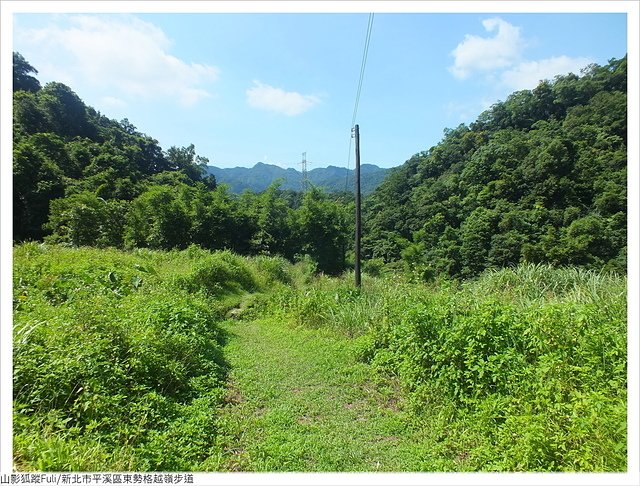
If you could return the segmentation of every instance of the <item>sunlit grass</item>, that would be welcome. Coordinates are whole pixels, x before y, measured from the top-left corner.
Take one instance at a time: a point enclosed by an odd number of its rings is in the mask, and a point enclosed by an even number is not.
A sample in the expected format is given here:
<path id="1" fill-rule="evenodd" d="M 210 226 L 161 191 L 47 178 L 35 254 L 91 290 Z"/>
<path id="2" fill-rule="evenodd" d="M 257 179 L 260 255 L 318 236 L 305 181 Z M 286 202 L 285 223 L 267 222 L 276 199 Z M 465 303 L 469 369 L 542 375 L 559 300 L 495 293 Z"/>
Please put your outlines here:
<path id="1" fill-rule="evenodd" d="M 424 284 L 401 275 L 365 276 L 362 289 L 354 288 L 352 273 L 339 278 L 313 275 L 314 263 L 304 259 L 293 265 L 278 257 L 242 257 L 229 252 L 210 252 L 194 247 L 181 251 L 73 249 L 32 243 L 14 247 L 14 459 L 17 470 L 472 471 L 621 471 L 626 469 L 626 277 L 608 273 L 534 265 L 486 272 L 476 280 L 464 282 L 442 280 Z"/>
<path id="2" fill-rule="evenodd" d="M 459 470 L 614 471 L 626 470 L 626 278 L 615 274 L 572 268 L 554 268 L 542 265 L 524 265 L 516 268 L 488 271 L 478 279 L 461 284 L 450 280 L 421 285 L 398 276 L 366 277 L 362 290 L 354 289 L 350 275 L 339 279 L 320 278 L 304 287 L 284 293 L 268 310 L 274 315 L 288 316 L 298 325 L 316 329 L 325 328 L 356 339 L 356 353 L 383 375 L 399 379 L 413 409 L 413 421 L 431 427 L 438 423 L 448 451 L 445 456 L 455 461 Z"/>

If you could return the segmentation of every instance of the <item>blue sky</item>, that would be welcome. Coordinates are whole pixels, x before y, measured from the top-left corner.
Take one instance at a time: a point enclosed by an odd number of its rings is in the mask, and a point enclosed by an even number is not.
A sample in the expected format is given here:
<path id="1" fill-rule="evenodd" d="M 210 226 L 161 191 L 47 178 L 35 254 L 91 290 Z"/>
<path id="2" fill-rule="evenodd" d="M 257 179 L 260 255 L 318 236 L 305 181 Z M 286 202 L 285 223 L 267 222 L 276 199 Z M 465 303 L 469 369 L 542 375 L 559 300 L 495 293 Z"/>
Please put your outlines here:
<path id="1" fill-rule="evenodd" d="M 261 161 L 287 167 L 298 167 L 303 151 L 313 167 L 353 165 L 353 155 L 349 155 L 350 128 L 368 18 L 368 13 L 248 14 L 215 13 L 57 14 L 15 14 L 13 28 L 14 47 L 38 70 L 40 82 L 59 81 L 69 85 L 84 101 L 112 119 L 128 118 L 140 131 L 157 139 L 162 147 L 195 145 L 197 153 L 210 159 L 210 164 L 223 167 L 250 166 Z M 515 90 L 533 88 L 540 79 L 580 69 L 591 62 L 604 63 L 627 53 L 626 15 L 606 13 L 376 13 L 357 118 L 361 133 L 362 161 L 386 167 L 400 165 L 412 155 L 437 144 L 446 128 L 473 121 L 483 110 Z"/>

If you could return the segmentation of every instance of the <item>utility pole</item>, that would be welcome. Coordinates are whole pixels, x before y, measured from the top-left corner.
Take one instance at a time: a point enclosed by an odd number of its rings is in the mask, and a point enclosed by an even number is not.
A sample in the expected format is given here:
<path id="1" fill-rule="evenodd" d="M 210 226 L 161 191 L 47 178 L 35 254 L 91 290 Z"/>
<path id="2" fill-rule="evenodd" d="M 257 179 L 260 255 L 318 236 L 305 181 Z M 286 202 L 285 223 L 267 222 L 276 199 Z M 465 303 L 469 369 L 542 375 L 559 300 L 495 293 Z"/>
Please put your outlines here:
<path id="1" fill-rule="evenodd" d="M 359 131 L 359 126 L 357 123 L 354 128 L 355 144 L 355 203 L 356 207 L 355 220 L 356 227 L 355 232 L 355 284 L 359 289 L 361 286 L 361 240 L 361 194 L 360 171 L 360 154 Z"/>
<path id="2" fill-rule="evenodd" d="M 302 188 L 303 192 L 306 192 L 309 184 L 308 177 L 307 165 L 306 152 L 302 152 L 302 159 L 301 163 L 302 169 Z"/>

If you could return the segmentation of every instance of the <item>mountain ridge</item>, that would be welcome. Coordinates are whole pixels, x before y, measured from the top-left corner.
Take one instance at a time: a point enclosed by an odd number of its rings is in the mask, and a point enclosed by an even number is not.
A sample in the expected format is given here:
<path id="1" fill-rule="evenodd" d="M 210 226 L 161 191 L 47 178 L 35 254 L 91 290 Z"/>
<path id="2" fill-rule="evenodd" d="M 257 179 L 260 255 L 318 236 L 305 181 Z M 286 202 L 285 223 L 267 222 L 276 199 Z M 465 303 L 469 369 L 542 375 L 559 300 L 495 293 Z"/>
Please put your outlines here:
<path id="1" fill-rule="evenodd" d="M 283 168 L 279 166 L 258 161 L 253 167 L 244 167 L 222 168 L 210 165 L 206 166 L 207 174 L 213 175 L 219 184 L 227 184 L 232 192 L 240 193 L 246 190 L 261 192 L 268 188 L 276 180 L 281 179 L 281 189 L 302 190 L 302 173 L 294 168 Z M 325 189 L 329 192 L 343 192 L 348 185 L 353 185 L 354 177 L 354 170 L 336 166 L 330 165 L 326 167 L 315 168 L 308 171 L 308 180 L 312 185 Z M 372 192 L 384 179 L 391 169 L 383 168 L 373 164 L 361 164 L 361 187 L 364 194 Z"/>

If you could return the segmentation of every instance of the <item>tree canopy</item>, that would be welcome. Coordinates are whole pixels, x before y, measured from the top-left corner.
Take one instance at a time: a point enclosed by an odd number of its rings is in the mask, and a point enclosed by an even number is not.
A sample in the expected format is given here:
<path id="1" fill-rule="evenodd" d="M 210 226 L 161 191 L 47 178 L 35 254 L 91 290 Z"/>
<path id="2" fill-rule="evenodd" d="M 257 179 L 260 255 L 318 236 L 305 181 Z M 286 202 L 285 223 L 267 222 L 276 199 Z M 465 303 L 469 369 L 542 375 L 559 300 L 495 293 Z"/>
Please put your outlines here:
<path id="1" fill-rule="evenodd" d="M 383 183 L 363 202 L 363 248 L 365 257 L 430 278 L 438 274 L 464 278 L 473 277 L 488 268 L 509 266 L 524 262 L 543 262 L 559 265 L 579 265 L 625 272 L 626 266 L 626 141 L 627 133 L 626 57 L 601 66 L 592 65 L 579 76 L 571 74 L 540 83 L 535 89 L 516 92 L 480 115 L 474 123 L 445 130 L 442 141 L 391 171 Z M 193 144 L 163 150 L 155 139 L 138 131 L 128 119 L 112 120 L 86 105 L 68 86 L 53 81 L 42 87 L 34 76 L 38 72 L 19 54 L 14 52 L 14 201 L 14 240 L 45 239 L 66 244 L 167 249 L 198 245 L 210 249 L 230 249 L 243 254 L 282 255 L 290 259 L 312 257 L 320 271 L 337 274 L 350 266 L 350 241 L 354 233 L 353 198 L 346 194 L 328 194 L 313 188 L 304 194 L 282 189 L 278 181 L 260 193 L 233 194 L 205 171 L 209 159 L 197 154 Z"/>
<path id="2" fill-rule="evenodd" d="M 535 89 L 516 92 L 481 114 L 474 123 L 446 130 L 442 141 L 427 151 L 418 153 L 391 174 L 365 203 L 365 253 L 370 258 L 381 258 L 388 262 L 403 261 L 407 267 L 429 275 L 441 273 L 456 277 L 473 277 L 487 268 L 509 266 L 524 262 L 545 262 L 557 265 L 580 265 L 626 272 L 626 130 L 627 126 L 626 61 L 624 57 L 602 66 L 592 65 L 579 76 L 571 74 L 540 83 Z"/>
<path id="3" fill-rule="evenodd" d="M 40 82 L 30 73 L 37 74 L 38 72 L 35 68 L 28 63 L 20 53 L 14 52 L 13 55 L 13 91 L 25 91 L 36 92 L 41 89 Z"/>

